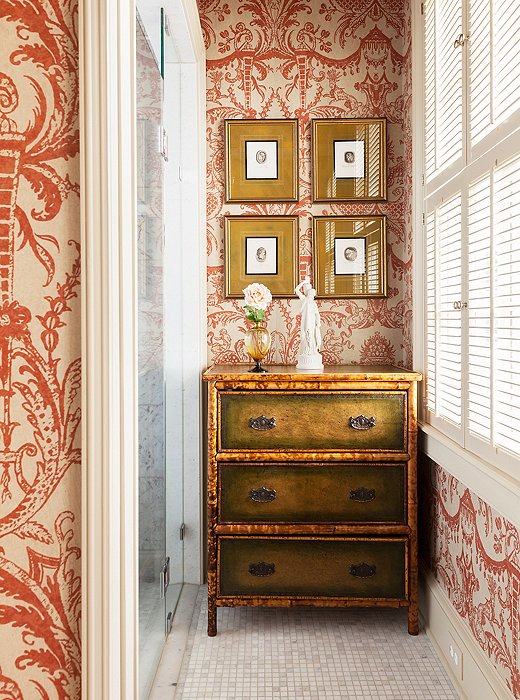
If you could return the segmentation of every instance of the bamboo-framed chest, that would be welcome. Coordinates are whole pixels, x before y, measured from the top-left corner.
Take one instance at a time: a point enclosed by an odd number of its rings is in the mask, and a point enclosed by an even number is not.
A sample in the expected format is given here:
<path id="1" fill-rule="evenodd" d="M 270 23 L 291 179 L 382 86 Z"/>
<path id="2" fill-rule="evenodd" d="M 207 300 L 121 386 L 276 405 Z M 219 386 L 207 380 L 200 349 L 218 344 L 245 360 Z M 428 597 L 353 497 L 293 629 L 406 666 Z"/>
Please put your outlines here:
<path id="1" fill-rule="evenodd" d="M 250 374 L 246 365 L 213 366 L 202 375 L 208 386 L 208 635 L 217 633 L 217 608 L 224 606 L 375 606 L 408 607 L 408 633 L 418 634 L 417 581 L 417 384 L 421 377 L 419 373 L 389 366 L 331 366 L 320 372 L 301 372 L 290 366 L 269 366 L 268 375 Z"/>

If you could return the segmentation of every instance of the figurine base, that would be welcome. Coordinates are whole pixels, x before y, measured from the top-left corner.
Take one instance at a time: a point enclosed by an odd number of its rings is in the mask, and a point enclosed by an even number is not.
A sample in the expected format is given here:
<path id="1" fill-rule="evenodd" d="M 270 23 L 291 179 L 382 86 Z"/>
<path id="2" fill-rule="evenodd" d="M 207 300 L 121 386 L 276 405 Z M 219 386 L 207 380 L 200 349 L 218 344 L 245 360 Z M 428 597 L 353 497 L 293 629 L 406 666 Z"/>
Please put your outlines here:
<path id="1" fill-rule="evenodd" d="M 321 353 L 316 353 L 312 355 L 298 355 L 298 361 L 296 367 L 297 369 L 306 370 L 322 370 L 324 366 L 322 360 Z"/>

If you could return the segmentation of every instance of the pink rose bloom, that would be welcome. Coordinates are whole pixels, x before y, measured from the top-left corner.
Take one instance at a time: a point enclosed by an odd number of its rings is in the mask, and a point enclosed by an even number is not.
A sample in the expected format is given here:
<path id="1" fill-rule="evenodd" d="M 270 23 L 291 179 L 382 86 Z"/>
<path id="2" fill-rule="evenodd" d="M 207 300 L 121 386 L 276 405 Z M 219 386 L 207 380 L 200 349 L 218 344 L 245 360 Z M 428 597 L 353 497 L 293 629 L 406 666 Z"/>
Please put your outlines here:
<path id="1" fill-rule="evenodd" d="M 258 283 L 252 283 L 243 290 L 245 297 L 245 305 L 261 310 L 265 311 L 272 300 L 272 296 L 269 290 L 265 285 Z"/>

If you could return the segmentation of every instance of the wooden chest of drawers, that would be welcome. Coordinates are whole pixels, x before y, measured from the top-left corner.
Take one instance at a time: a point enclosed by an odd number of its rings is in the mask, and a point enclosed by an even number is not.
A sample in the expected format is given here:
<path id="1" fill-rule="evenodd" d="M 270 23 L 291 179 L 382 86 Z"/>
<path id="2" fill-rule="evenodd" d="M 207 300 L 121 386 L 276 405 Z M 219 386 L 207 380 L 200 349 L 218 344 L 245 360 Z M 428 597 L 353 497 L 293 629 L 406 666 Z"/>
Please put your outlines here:
<path id="1" fill-rule="evenodd" d="M 255 605 L 276 606 L 312 605 L 323 606 L 387 606 L 408 608 L 408 632 L 418 633 L 417 587 L 416 412 L 416 384 L 421 374 L 387 366 L 335 366 L 318 373 L 300 372 L 293 367 L 271 366 L 267 375 L 249 374 L 245 365 L 211 367 L 202 377 L 209 383 L 208 416 L 208 635 L 217 634 L 217 606 Z"/>

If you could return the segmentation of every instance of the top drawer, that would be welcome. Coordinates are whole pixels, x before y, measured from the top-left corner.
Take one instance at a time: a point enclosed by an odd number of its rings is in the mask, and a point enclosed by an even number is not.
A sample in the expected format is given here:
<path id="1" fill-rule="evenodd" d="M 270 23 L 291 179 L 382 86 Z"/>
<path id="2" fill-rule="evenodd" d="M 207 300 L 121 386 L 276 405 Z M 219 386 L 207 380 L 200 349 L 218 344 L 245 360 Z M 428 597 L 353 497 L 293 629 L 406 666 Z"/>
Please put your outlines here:
<path id="1" fill-rule="evenodd" d="M 407 452 L 406 429 L 407 404 L 405 391 L 309 392 L 227 391 L 219 393 L 219 451 L 304 451 Z"/>

